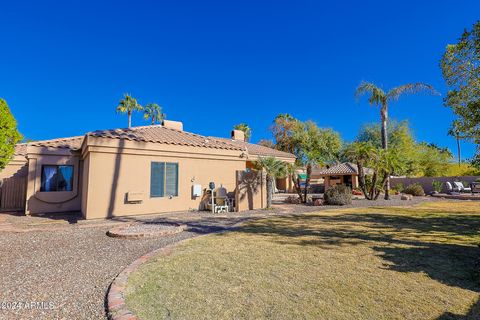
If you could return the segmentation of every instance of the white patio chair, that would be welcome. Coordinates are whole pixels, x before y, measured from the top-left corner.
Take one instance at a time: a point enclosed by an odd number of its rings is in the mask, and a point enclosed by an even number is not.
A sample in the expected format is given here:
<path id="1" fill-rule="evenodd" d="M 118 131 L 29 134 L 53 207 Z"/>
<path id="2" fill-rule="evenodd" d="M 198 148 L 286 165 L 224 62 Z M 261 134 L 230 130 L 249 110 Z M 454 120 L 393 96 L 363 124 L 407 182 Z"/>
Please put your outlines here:
<path id="1" fill-rule="evenodd" d="M 471 192 L 471 188 L 467 187 L 464 187 L 463 183 L 461 182 L 455 181 L 454 184 L 459 191 L 462 192 Z"/>

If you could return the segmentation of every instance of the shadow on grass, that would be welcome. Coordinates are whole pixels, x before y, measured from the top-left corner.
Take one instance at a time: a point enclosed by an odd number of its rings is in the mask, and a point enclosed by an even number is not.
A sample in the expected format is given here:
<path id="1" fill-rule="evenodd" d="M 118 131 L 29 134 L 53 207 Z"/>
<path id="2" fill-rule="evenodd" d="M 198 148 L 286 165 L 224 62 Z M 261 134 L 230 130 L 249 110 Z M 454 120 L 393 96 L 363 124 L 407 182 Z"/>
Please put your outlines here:
<path id="1" fill-rule="evenodd" d="M 447 312 L 435 319 L 438 320 L 476 320 L 480 318 L 480 300 L 477 300 L 477 301 L 470 309 L 465 315 L 460 315 Z"/>
<path id="2" fill-rule="evenodd" d="M 331 216 L 313 215 L 301 215 L 255 221 L 239 228 L 236 232 L 266 236 L 281 244 L 316 246 L 325 249 L 332 249 L 349 246 L 366 245 L 376 252 L 384 261 L 384 268 L 400 272 L 424 272 L 431 278 L 447 285 L 480 292 L 480 284 L 475 275 L 475 265 L 480 256 L 480 250 L 475 244 L 474 240 L 478 240 L 480 225 L 480 215 L 440 215 L 431 210 L 428 215 L 416 216 L 374 213 L 356 214 L 347 214 Z"/>

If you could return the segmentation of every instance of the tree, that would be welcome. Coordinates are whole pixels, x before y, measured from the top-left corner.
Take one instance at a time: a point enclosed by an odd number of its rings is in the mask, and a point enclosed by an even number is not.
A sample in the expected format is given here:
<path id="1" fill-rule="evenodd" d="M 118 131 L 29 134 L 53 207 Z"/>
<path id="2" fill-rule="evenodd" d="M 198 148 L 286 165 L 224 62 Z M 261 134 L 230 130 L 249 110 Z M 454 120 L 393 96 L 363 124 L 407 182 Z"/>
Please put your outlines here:
<path id="1" fill-rule="evenodd" d="M 450 160 L 452 160 L 453 156 L 450 150 L 444 148 L 440 148 L 434 144 L 420 143 L 418 145 L 418 154 L 419 168 L 421 169 L 420 176 L 426 176 L 430 177 L 443 176 L 447 172 L 449 168 Z"/>
<path id="2" fill-rule="evenodd" d="M 162 109 L 158 104 L 154 103 L 148 103 L 144 108 L 144 119 L 147 120 L 151 119 L 151 125 L 154 125 L 156 121 L 157 122 L 161 123 L 166 117 L 166 116 L 163 112 L 162 114 Z"/>
<path id="3" fill-rule="evenodd" d="M 458 164 L 460 167 L 461 163 L 461 148 L 460 141 L 462 138 L 462 136 L 458 126 L 457 121 L 454 121 L 451 127 L 448 132 L 448 135 L 454 137 L 456 141 L 457 145 L 457 150 Z"/>
<path id="4" fill-rule="evenodd" d="M 302 123 L 289 114 L 285 113 L 286 114 L 280 114 L 276 116 L 271 127 L 271 131 L 273 135 L 275 142 L 275 148 L 279 150 L 295 154 L 297 145 L 294 136 L 295 131 L 301 127 Z"/>
<path id="5" fill-rule="evenodd" d="M 5 100 L 0 98 L 0 160 L 0 170 L 2 170 L 8 163 L 11 159 L 14 153 L 15 145 L 22 139 L 22 135 L 18 132 L 17 128 L 17 124 L 15 119 L 10 110 Z"/>
<path id="6" fill-rule="evenodd" d="M 377 200 L 382 190 L 389 192 L 386 184 L 390 175 L 395 172 L 401 170 L 402 164 L 398 151 L 391 149 L 384 149 L 376 147 L 370 142 L 354 142 L 347 146 L 343 151 L 343 157 L 356 164 L 358 172 L 359 185 L 366 199 L 371 200 Z M 367 167 L 372 170 L 371 175 L 366 176 L 365 171 Z"/>
<path id="7" fill-rule="evenodd" d="M 394 173 L 397 175 L 416 176 L 430 176 L 434 175 L 439 176 L 444 174 L 443 168 L 447 167 L 450 161 L 453 156 L 448 148 L 442 148 L 432 143 L 428 144 L 423 142 L 417 143 L 414 138 L 412 131 L 406 121 L 398 122 L 392 121 L 388 123 L 388 133 L 389 149 L 394 149 L 401 155 L 400 159 L 401 165 Z M 381 148 L 380 124 L 367 124 L 362 127 L 356 139 L 357 142 L 370 142 L 376 148 Z"/>
<path id="8" fill-rule="evenodd" d="M 120 101 L 116 109 L 117 113 L 127 113 L 128 119 L 128 128 L 132 127 L 131 126 L 131 117 L 133 112 L 135 111 L 139 111 L 143 110 L 143 107 L 139 104 L 135 98 L 128 94 L 124 94 L 124 98 L 120 100 Z"/>
<path id="9" fill-rule="evenodd" d="M 245 123 L 242 123 L 238 124 L 233 127 L 235 130 L 239 130 L 244 132 L 245 136 L 245 141 L 247 141 L 248 142 L 251 136 L 252 132 L 251 128 Z"/>
<path id="10" fill-rule="evenodd" d="M 275 148 L 275 145 L 273 141 L 269 139 L 261 139 L 257 144 L 265 147 L 272 148 L 272 149 Z"/>
<path id="11" fill-rule="evenodd" d="M 477 152 L 471 164 L 479 164 L 480 169 L 480 150 L 480 21 L 475 23 L 470 31 L 465 30 L 456 44 L 449 44 L 440 62 L 443 76 L 449 88 L 446 98 L 444 100 L 444 105 L 451 108 L 457 116 L 457 118 L 452 125 L 454 133 L 460 133 L 465 138 L 473 140 L 477 145 Z"/>
<path id="12" fill-rule="evenodd" d="M 338 159 L 339 154 L 342 144 L 342 142 L 339 134 L 331 129 L 319 128 L 313 121 L 307 121 L 296 126 L 292 138 L 294 142 L 295 140 L 297 161 L 306 168 L 306 177 L 304 194 L 302 202 L 306 203 L 308 190 L 310 184 L 312 168 L 316 165 L 330 163 Z"/>
<path id="13" fill-rule="evenodd" d="M 274 180 L 277 178 L 285 177 L 286 173 L 286 166 L 285 162 L 279 160 L 273 157 L 259 157 L 257 161 L 255 161 L 254 166 L 259 170 L 264 170 L 266 173 L 267 200 L 267 208 L 271 207 L 273 195 L 273 188 Z"/>
<path id="14" fill-rule="evenodd" d="M 378 156 L 377 148 L 370 142 L 355 142 L 348 145 L 343 151 L 343 155 L 347 160 L 356 164 L 358 172 L 359 185 L 366 199 L 373 200 L 373 196 L 376 191 L 374 188 L 377 184 L 373 183 L 372 188 L 368 188 L 366 181 L 365 167 L 377 160 Z"/>
<path id="15" fill-rule="evenodd" d="M 387 92 L 373 83 L 362 81 L 356 90 L 355 96 L 358 98 L 368 93 L 369 97 L 368 100 L 371 105 L 380 107 L 381 123 L 381 127 L 382 149 L 388 149 L 387 122 L 388 124 L 388 111 L 389 103 L 398 100 L 401 95 L 416 93 L 422 91 L 428 91 L 434 94 L 438 94 L 432 86 L 424 83 L 410 83 L 396 87 Z M 389 180 L 387 177 L 385 199 L 389 200 Z"/>

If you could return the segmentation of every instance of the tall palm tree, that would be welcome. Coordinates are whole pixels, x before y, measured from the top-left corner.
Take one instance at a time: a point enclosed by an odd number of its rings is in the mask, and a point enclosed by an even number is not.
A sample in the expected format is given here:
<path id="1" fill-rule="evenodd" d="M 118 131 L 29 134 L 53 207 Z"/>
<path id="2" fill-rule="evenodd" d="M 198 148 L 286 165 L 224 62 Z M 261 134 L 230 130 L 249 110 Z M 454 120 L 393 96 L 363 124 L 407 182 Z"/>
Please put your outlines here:
<path id="1" fill-rule="evenodd" d="M 151 119 L 151 125 L 154 125 L 156 121 L 157 122 L 161 123 L 166 117 L 166 116 L 162 111 L 162 107 L 155 103 L 148 103 L 144 108 L 144 119 L 147 120 Z"/>
<path id="2" fill-rule="evenodd" d="M 132 112 L 135 111 L 139 111 L 143 110 L 143 107 L 139 104 L 135 98 L 134 98 L 129 94 L 124 94 L 124 98 L 120 100 L 120 101 L 116 109 L 117 113 L 127 113 L 128 119 L 128 128 L 132 127 L 131 126 L 131 120 Z"/>
<path id="3" fill-rule="evenodd" d="M 235 130 L 239 130 L 244 132 L 245 136 L 245 141 L 247 141 L 248 142 L 251 136 L 252 131 L 248 124 L 244 123 L 239 123 L 241 124 L 238 124 L 233 127 Z"/>
<path id="4" fill-rule="evenodd" d="M 448 134 L 456 139 L 457 146 L 458 164 L 461 165 L 461 152 L 460 139 L 462 139 L 461 133 L 457 126 L 456 125 L 457 121 L 455 120 L 451 128 L 449 129 Z"/>
<path id="5" fill-rule="evenodd" d="M 277 178 L 285 177 L 287 173 L 287 168 L 285 162 L 279 160 L 273 157 L 259 157 L 257 161 L 255 161 L 254 165 L 256 169 L 260 170 L 264 170 L 266 172 L 267 202 L 267 208 L 271 207 L 273 195 L 273 190 L 274 180 Z"/>
<path id="6" fill-rule="evenodd" d="M 434 94 L 438 94 L 435 89 L 431 85 L 424 83 L 411 83 L 402 85 L 394 88 L 386 92 L 381 88 L 373 83 L 362 81 L 356 90 L 355 94 L 357 98 L 361 97 L 362 95 L 369 94 L 368 100 L 371 105 L 380 107 L 381 123 L 381 129 L 382 145 L 383 149 L 388 149 L 388 135 L 387 131 L 388 115 L 388 111 L 389 103 L 398 100 L 401 95 L 408 94 L 413 94 L 422 91 L 426 91 Z M 386 185 L 385 199 L 389 200 L 389 193 L 388 191 L 390 187 L 389 178 L 387 178 Z"/>

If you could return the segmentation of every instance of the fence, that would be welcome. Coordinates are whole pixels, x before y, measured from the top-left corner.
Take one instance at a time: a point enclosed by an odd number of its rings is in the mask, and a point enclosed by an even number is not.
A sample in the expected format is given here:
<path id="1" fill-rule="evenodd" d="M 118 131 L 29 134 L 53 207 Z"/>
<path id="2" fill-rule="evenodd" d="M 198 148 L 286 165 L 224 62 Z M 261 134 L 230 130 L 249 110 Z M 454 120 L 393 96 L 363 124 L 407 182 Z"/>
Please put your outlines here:
<path id="1" fill-rule="evenodd" d="M 6 178 L 0 180 L 0 211 L 23 211 L 25 207 L 26 185 L 27 180 L 28 168 L 25 166 L 18 171 L 10 177 Z"/>
<path id="2" fill-rule="evenodd" d="M 432 184 L 433 180 L 443 182 L 442 192 L 446 192 L 446 183 L 444 182 L 448 182 L 459 181 L 469 183 L 473 182 L 480 178 L 480 176 L 460 176 L 458 177 L 429 177 L 407 178 L 391 178 L 391 186 L 393 187 L 399 184 L 403 184 L 404 187 L 414 183 L 419 183 L 424 189 L 427 194 L 434 191 Z"/>

